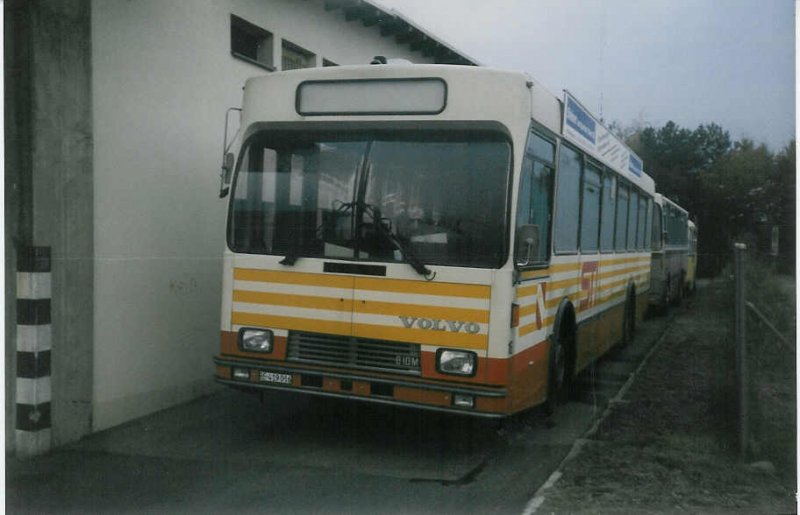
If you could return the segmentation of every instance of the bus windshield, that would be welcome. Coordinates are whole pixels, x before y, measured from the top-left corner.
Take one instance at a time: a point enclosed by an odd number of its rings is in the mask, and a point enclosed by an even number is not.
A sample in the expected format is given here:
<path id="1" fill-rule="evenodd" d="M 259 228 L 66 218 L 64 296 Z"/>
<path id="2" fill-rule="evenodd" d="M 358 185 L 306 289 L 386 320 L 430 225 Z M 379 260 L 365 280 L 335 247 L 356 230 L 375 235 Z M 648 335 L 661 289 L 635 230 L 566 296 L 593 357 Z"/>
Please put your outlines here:
<path id="1" fill-rule="evenodd" d="M 502 135 L 484 131 L 439 131 L 335 133 L 331 132 L 264 131 L 249 138 L 241 152 L 229 217 L 228 244 L 233 252 L 289 256 L 293 258 L 312 257 L 385 262 L 404 262 L 410 253 L 425 264 L 488 268 L 500 267 L 507 249 L 506 225 L 511 146 Z"/>

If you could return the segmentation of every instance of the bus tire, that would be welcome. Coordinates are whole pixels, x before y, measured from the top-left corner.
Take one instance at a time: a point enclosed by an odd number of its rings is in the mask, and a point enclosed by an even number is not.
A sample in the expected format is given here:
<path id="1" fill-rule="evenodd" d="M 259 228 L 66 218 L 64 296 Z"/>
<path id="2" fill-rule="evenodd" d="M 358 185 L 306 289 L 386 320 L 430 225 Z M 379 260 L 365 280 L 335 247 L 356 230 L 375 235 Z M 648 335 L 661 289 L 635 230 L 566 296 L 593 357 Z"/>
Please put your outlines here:
<path id="1" fill-rule="evenodd" d="M 636 329 L 636 311 L 635 290 L 633 287 L 629 287 L 624 307 L 621 347 L 627 346 L 633 339 Z"/>
<path id="2" fill-rule="evenodd" d="M 552 415 L 560 404 L 568 398 L 574 366 L 575 352 L 575 338 L 574 313 L 568 303 L 563 303 L 556 318 L 558 322 L 556 326 L 556 330 L 552 336 L 549 356 L 547 398 L 545 404 L 545 410 L 548 415 Z"/>
<path id="3" fill-rule="evenodd" d="M 685 291 L 686 290 L 685 283 L 685 273 L 683 270 L 680 275 L 679 281 L 677 285 L 677 290 L 675 295 L 673 298 L 673 304 L 676 306 L 680 306 L 686 294 Z"/>
<path id="4" fill-rule="evenodd" d="M 663 301 L 663 305 L 665 312 L 672 303 L 672 283 L 670 275 L 667 275 L 665 281 L 664 286 Z"/>

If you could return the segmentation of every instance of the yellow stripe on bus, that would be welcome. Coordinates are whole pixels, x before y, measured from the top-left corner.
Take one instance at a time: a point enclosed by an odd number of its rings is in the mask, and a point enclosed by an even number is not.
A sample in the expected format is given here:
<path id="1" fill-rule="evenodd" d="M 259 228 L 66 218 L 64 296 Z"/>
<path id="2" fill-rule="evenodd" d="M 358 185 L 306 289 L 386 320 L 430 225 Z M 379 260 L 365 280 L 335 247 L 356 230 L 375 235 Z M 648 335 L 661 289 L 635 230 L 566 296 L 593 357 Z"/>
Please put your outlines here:
<path id="1" fill-rule="evenodd" d="M 528 297 L 526 296 L 532 295 L 537 293 L 539 288 L 539 284 L 543 284 L 541 283 L 536 283 L 529 286 L 521 287 L 517 289 L 517 298 Z"/>
<path id="2" fill-rule="evenodd" d="M 548 291 L 553 291 L 573 287 L 579 284 L 580 279 L 577 275 L 576 277 L 559 281 L 555 281 L 548 283 L 547 287 Z"/>
<path id="3" fill-rule="evenodd" d="M 623 279 L 608 283 L 603 286 L 600 291 L 603 292 L 610 290 L 612 290 L 620 286 L 627 285 L 629 279 L 627 278 L 623 278 Z"/>
<path id="4" fill-rule="evenodd" d="M 356 277 L 354 286 L 354 290 L 362 290 L 429 295 L 490 299 L 490 286 L 476 285 L 450 283 L 440 283 L 394 279 L 377 279 Z"/>
<path id="5" fill-rule="evenodd" d="M 583 263 L 592 261 L 575 261 L 575 262 L 555 264 L 543 269 L 531 270 L 522 272 L 520 276 L 522 280 L 533 279 L 557 273 L 573 271 L 579 271 Z M 630 257 L 606 259 L 602 259 L 598 260 L 601 268 L 607 266 L 629 263 L 649 263 L 651 257 L 648 256 L 644 257 Z"/>
<path id="6" fill-rule="evenodd" d="M 569 279 L 544 283 L 546 286 L 547 293 L 557 290 L 571 287 L 575 287 L 579 285 L 579 277 L 576 277 Z M 541 283 L 536 283 L 531 285 L 523 287 L 517 289 L 517 298 L 526 297 L 537 293 Z"/>
<path id="7" fill-rule="evenodd" d="M 234 280 L 274 283 L 328 287 L 350 289 L 353 287 L 354 278 L 347 276 L 309 273 L 303 272 L 291 272 L 249 269 L 236 268 L 234 271 Z"/>
<path id="8" fill-rule="evenodd" d="M 537 313 L 537 303 L 529 304 L 519 307 L 519 314 L 520 318 L 533 314 Z"/>
<path id="9" fill-rule="evenodd" d="M 422 317 L 436 319 L 483 323 L 489 323 L 489 310 L 444 307 L 372 301 L 360 301 L 354 302 L 350 299 L 310 296 L 234 290 L 233 295 L 233 302 L 269 305 L 308 308 L 371 314 Z"/>
<path id="10" fill-rule="evenodd" d="M 232 298 L 234 302 L 282 306 L 298 307 L 314 309 L 320 309 L 340 311 L 352 311 L 352 301 L 348 298 L 336 298 L 289 294 L 234 290 Z"/>
<path id="11" fill-rule="evenodd" d="M 518 331 L 519 336 L 521 337 L 538 330 L 538 326 L 536 322 L 534 322 L 521 326 Z M 553 316 L 543 318 L 542 323 L 542 328 L 545 329 L 552 325 L 555 317 Z"/>
<path id="12" fill-rule="evenodd" d="M 605 260 L 601 260 L 601 266 L 605 265 L 605 266 L 642 261 L 643 262 L 649 262 L 651 256 L 647 256 L 629 257 L 621 258 L 617 258 Z"/>
<path id="13" fill-rule="evenodd" d="M 531 279 L 557 273 L 572 271 L 577 271 L 580 267 L 580 262 L 570 262 L 568 263 L 563 263 L 553 264 L 544 269 L 525 271 L 520 276 L 522 280 Z"/>
<path id="14" fill-rule="evenodd" d="M 371 301 L 360 301 L 356 300 L 353 306 L 354 313 L 376 314 L 381 315 L 419 317 L 433 319 L 482 323 L 489 323 L 489 310 L 483 310 L 411 304 Z"/>
<path id="15" fill-rule="evenodd" d="M 622 276 L 630 274 L 638 274 L 644 271 L 649 269 L 649 266 L 641 266 L 635 268 L 631 267 L 619 270 L 609 271 L 599 273 L 598 279 L 605 279 L 612 278 L 618 276 Z"/>
<path id="16" fill-rule="evenodd" d="M 350 335 L 351 322 L 322 320 L 248 313 L 237 312 L 233 312 L 231 321 L 235 325 L 274 328 L 343 335 Z"/>
<path id="17" fill-rule="evenodd" d="M 353 336 L 431 345 L 435 345 L 478 350 L 485 350 L 488 345 L 488 334 L 471 334 L 460 332 L 426 330 L 422 329 L 353 323 Z"/>
<path id="18" fill-rule="evenodd" d="M 541 270 L 535 270 L 525 271 L 520 274 L 520 279 L 524 281 L 525 280 L 529 280 L 547 276 L 553 273 L 548 269 L 543 269 Z"/>

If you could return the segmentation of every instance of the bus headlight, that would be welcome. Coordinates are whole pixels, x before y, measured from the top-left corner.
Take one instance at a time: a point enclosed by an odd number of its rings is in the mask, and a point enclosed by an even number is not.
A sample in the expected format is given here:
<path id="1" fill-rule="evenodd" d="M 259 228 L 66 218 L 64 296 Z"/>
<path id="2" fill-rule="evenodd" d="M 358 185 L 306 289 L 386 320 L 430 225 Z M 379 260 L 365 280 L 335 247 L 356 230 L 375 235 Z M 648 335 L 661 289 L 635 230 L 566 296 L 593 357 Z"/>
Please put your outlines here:
<path id="1" fill-rule="evenodd" d="M 273 345 L 273 334 L 270 330 L 246 328 L 241 328 L 239 334 L 239 338 L 240 346 L 243 351 L 263 353 L 268 353 L 272 351 Z"/>
<path id="2" fill-rule="evenodd" d="M 436 360 L 437 369 L 440 373 L 467 376 L 474 376 L 476 371 L 477 359 L 476 353 L 469 351 L 442 349 L 438 349 Z"/>

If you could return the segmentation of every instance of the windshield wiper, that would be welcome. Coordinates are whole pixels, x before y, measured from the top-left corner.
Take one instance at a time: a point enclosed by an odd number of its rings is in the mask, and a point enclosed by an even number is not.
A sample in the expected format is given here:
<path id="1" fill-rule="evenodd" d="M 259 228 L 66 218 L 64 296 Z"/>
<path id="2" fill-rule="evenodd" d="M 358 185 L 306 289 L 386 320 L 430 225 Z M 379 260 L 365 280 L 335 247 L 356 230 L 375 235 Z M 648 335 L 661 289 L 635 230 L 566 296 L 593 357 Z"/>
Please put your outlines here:
<path id="1" fill-rule="evenodd" d="M 416 272 L 424 277 L 428 280 L 432 280 L 435 275 L 419 258 L 413 251 L 398 238 L 384 222 L 380 215 L 380 211 L 374 206 L 365 202 L 360 202 L 360 206 L 362 212 L 367 214 L 372 220 L 379 233 L 385 237 L 394 247 L 400 251 L 404 259 Z M 286 255 L 279 263 L 286 266 L 293 266 L 298 258 L 299 244 L 299 236 L 301 233 L 296 224 L 291 227 L 291 231 L 289 235 Z M 352 211 L 356 204 L 354 201 L 350 203 L 343 203 L 335 209 L 338 212 L 343 212 Z"/>
<path id="2" fill-rule="evenodd" d="M 278 263 L 287 266 L 293 266 L 299 257 L 299 245 L 300 235 L 302 231 L 297 228 L 297 224 L 290 227 L 290 231 L 288 237 L 286 256 Z"/>
<path id="3" fill-rule="evenodd" d="M 428 280 L 432 280 L 435 276 L 435 272 L 431 271 L 419 258 L 410 247 L 406 246 L 391 230 L 383 221 L 377 208 L 367 203 L 363 203 L 362 210 L 372 218 L 374 225 L 382 235 L 394 245 L 401 253 L 405 261 L 419 274 L 423 276 Z"/>

